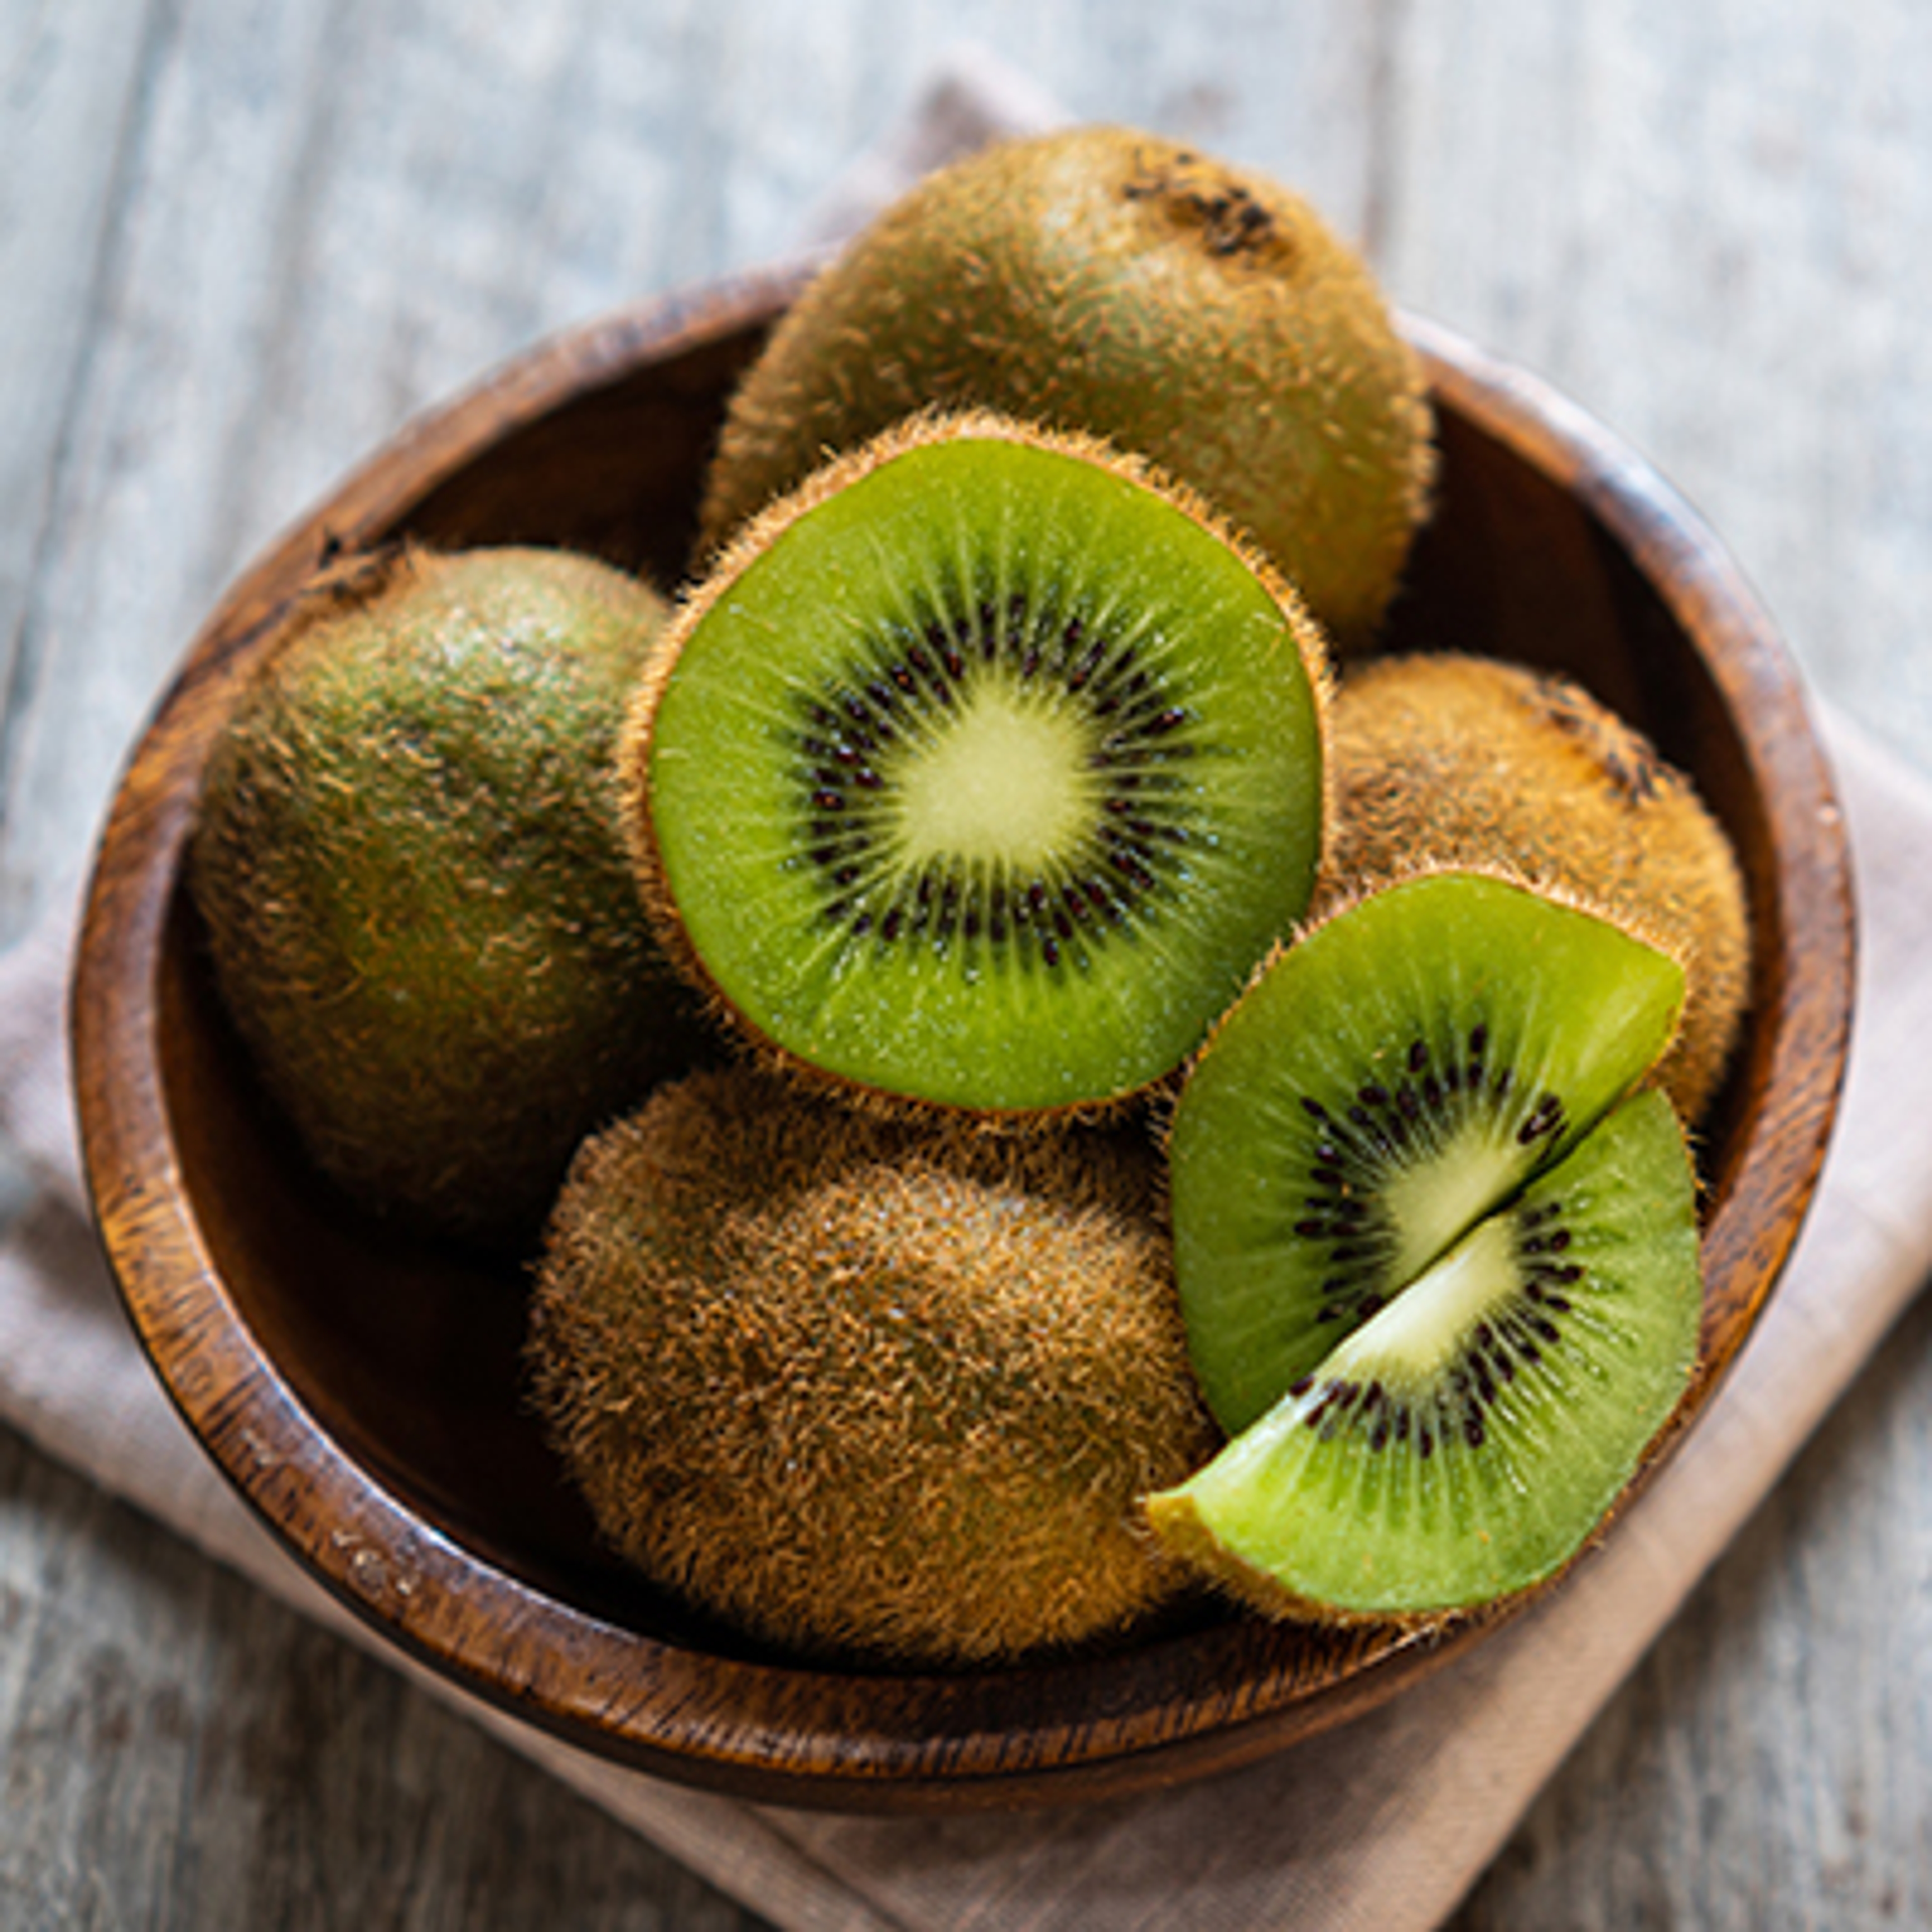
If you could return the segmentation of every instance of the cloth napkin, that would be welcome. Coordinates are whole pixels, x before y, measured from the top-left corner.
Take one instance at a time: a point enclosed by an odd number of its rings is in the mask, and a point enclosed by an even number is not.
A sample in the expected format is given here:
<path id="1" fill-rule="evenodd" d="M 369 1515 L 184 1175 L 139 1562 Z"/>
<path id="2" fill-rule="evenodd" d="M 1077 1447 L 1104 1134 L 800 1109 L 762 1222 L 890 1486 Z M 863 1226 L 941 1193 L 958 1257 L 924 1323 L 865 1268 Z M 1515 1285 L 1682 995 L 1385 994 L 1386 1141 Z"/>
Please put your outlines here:
<path id="1" fill-rule="evenodd" d="M 365 1646 L 776 1924 L 802 1932 L 1124 1932 L 1181 1924 L 1205 1932 L 1278 1924 L 1394 1932 L 1439 1924 L 1498 1850 L 1536 1793 L 1868 1358 L 1932 1267 L 1932 1118 L 1892 1072 L 1932 1030 L 1932 906 L 1919 857 L 1932 840 L 1932 788 L 1839 716 L 1824 721 L 1850 826 L 1862 914 L 1858 1020 L 1847 1088 L 1822 1190 L 1789 1270 L 1722 1391 L 1681 1452 L 1567 1585 L 1484 1643 L 1367 1717 L 1250 1767 L 1134 1799 L 1031 1814 L 888 1820 L 751 1806 L 610 1766 L 481 1704 L 394 1652 L 314 1586 L 247 1511 L 180 1425 L 128 1328 L 86 1214 L 71 1121 L 63 1004 L 74 920 L 65 907 L 0 960 L 0 1130 L 31 1191 L 0 1246 L 0 1420 L 311 1616 Z M 820 236 L 842 230 L 912 169 L 1010 127 L 1054 118 L 1053 110 L 976 55 L 951 64 L 850 186 L 827 202 Z"/>

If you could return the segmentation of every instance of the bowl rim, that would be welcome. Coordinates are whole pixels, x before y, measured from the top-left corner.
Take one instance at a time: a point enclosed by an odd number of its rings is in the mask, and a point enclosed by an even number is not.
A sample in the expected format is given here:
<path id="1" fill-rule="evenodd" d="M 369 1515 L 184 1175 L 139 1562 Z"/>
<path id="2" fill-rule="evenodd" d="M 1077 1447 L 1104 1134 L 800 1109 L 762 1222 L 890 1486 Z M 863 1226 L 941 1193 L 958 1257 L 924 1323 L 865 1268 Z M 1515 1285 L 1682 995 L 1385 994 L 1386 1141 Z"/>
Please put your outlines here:
<path id="1" fill-rule="evenodd" d="M 721 1659 L 608 1622 L 548 1596 L 425 1522 L 321 1428 L 230 1299 L 184 1192 L 159 1064 L 157 974 L 194 789 L 167 780 L 197 766 L 211 730 L 201 694 L 268 626 L 317 556 L 390 528 L 486 448 L 564 402 L 656 361 L 771 321 L 814 265 L 804 258 L 626 308 L 547 338 L 406 424 L 246 566 L 196 634 L 127 762 L 98 845 L 70 984 L 69 1023 L 85 1174 L 111 1270 L 144 1350 L 177 1409 L 225 1477 L 308 1572 L 364 1622 L 445 1679 L 599 1756 L 757 1801 L 872 1811 L 1034 1804 L 1119 1795 L 1251 1761 L 1377 1706 L 1520 1613 L 1522 1598 L 1432 1631 L 1342 1639 L 1341 1664 L 1312 1687 L 1295 1643 L 1257 1620 L 1238 1618 L 1107 1657 L 955 1676 L 878 1676 Z M 1553 387 L 1431 320 L 1401 315 L 1438 398 L 1582 500 L 1655 589 L 1716 681 L 1769 821 L 1782 931 L 1807 936 L 1802 957 L 1782 962 L 1756 1024 L 1772 1028 L 1750 1144 L 1719 1190 L 1704 1232 L 1707 1344 L 1696 1380 L 1637 1485 L 1648 1481 L 1701 1410 L 1763 1309 L 1815 1191 L 1842 1084 L 1852 998 L 1853 916 L 1844 824 L 1803 689 L 1768 617 L 1712 532 L 1644 459 Z"/>

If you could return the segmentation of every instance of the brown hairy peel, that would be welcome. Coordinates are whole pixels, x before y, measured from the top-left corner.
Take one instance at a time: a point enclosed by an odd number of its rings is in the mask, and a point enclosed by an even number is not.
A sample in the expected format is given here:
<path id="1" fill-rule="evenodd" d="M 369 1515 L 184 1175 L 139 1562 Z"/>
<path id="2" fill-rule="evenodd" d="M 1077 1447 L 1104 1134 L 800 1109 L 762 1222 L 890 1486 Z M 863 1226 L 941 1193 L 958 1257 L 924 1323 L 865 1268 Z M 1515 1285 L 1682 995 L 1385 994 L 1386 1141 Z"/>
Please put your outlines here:
<path id="1" fill-rule="evenodd" d="M 187 874 L 220 994 L 260 1075 L 317 1165 L 364 1206 L 416 1229 L 495 1246 L 533 1240 L 582 1134 L 712 1049 L 650 934 L 620 844 L 612 752 L 626 698 L 666 614 L 662 598 L 634 578 L 588 557 L 527 548 L 440 553 L 400 546 L 332 562 L 295 601 L 210 754 Z"/>
<path id="2" fill-rule="evenodd" d="M 608 1540 L 664 1588 L 757 1637 L 797 1654 L 940 1667 L 972 1665 L 1107 1638 L 1137 1628 L 1173 1598 L 1180 1580 L 1138 1519 L 1136 1498 L 1191 1474 L 1217 1443 L 1189 1370 L 1164 1232 L 1152 1210 L 1154 1159 L 1144 1140 L 1106 1134 L 1008 1139 L 886 1123 L 814 1103 L 747 1068 L 693 1075 L 585 1145 L 550 1229 L 534 1298 L 529 1358 L 538 1406 Z"/>
<path id="3" fill-rule="evenodd" d="M 1202 493 L 1274 557 L 1345 652 L 1360 650 L 1373 634 L 1430 501 L 1435 472 L 1433 418 L 1418 358 L 1396 332 L 1371 272 L 1304 200 L 1269 178 L 1132 128 L 1094 125 L 998 144 L 916 184 L 816 278 L 783 320 L 732 402 L 702 511 L 704 544 L 712 547 L 816 466 L 826 451 L 848 449 L 918 409 L 976 406 L 1105 438 L 1148 458 Z"/>

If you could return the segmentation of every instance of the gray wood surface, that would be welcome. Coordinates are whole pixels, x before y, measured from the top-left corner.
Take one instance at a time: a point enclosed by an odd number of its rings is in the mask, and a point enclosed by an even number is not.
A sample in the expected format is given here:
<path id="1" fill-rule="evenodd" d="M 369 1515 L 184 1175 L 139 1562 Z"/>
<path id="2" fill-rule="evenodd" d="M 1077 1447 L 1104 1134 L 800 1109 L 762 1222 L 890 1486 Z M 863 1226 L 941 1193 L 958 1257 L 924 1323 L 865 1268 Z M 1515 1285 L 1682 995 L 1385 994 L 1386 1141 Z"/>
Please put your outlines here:
<path id="1" fill-rule="evenodd" d="M 933 55 L 960 34 L 995 49 L 1075 112 L 1184 134 L 1298 184 L 1367 247 L 1395 296 L 1552 376 L 1654 457 L 1730 542 L 1820 689 L 1932 772 L 1932 10 L 1921 0 L 0 0 L 0 942 L 69 889 L 130 738 L 202 610 L 252 550 L 406 416 L 554 326 L 780 251 L 840 166 L 890 119 Z M 368 1660 L 316 1632 L 0 1430 L 0 1918 L 6 1926 L 748 1928 L 758 1922 Z M 1932 1312 L 1914 1312 L 1580 1749 L 1462 1910 L 1462 1928 L 1932 1924 Z"/>

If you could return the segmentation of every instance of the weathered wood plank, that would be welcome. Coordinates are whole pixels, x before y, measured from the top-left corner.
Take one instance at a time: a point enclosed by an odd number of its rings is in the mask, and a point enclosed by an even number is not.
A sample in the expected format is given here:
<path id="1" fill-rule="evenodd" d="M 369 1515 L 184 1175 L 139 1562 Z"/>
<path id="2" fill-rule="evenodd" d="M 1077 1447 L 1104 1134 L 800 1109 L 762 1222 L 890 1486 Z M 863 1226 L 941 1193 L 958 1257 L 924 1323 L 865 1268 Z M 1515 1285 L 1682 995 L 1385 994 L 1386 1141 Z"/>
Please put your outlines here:
<path id="1" fill-rule="evenodd" d="M 556 1922 L 593 1932 L 754 1932 L 761 1924 L 374 1661 L 309 1624 L 0 1431 L 0 1922 L 10 1927 L 142 1925 L 247 1932 L 263 1927 L 445 1928 L 467 1932 Z"/>
<path id="2" fill-rule="evenodd" d="M 1865 0 L 1849 9 L 1798 0 L 1736 0 L 1672 9 L 1635 4 L 1572 9 L 1414 0 L 1398 52 L 1387 272 L 1402 298 L 1550 375 L 1645 450 L 1723 532 L 1816 680 L 1882 738 L 1932 763 L 1932 656 L 1912 647 L 1932 582 L 1932 485 L 1922 319 L 1931 296 L 1932 16 L 1910 0 Z"/>
<path id="3" fill-rule="evenodd" d="M 77 868 L 109 777 L 149 695 L 170 636 L 179 638 L 230 560 L 206 520 L 229 447 L 249 429 L 249 376 L 261 339 L 264 226 L 272 227 L 290 188 L 292 116 L 267 111 L 276 70 L 296 77 L 314 65 L 315 22 L 326 9 L 290 8 L 253 23 L 228 12 L 199 49 L 184 22 L 165 19 L 147 44 L 114 239 L 87 313 L 86 381 L 73 400 L 48 508 L 49 529 L 20 638 L 5 796 L 7 878 L 21 880 L 0 903 L 0 918 L 15 930 L 38 901 L 40 883 Z"/>
<path id="4" fill-rule="evenodd" d="M 24 712 L 20 698 L 39 677 L 39 627 L 35 611 L 74 416 L 99 338 L 100 302 L 121 225 L 130 152 L 139 140 L 140 95 L 154 11 L 98 0 L 98 4 L 16 6 L 0 13 L 0 688 L 7 706 L 0 724 L 0 788 L 6 788 Z M 5 934 L 9 890 L 28 890 L 40 859 L 0 846 L 0 934 Z"/>

